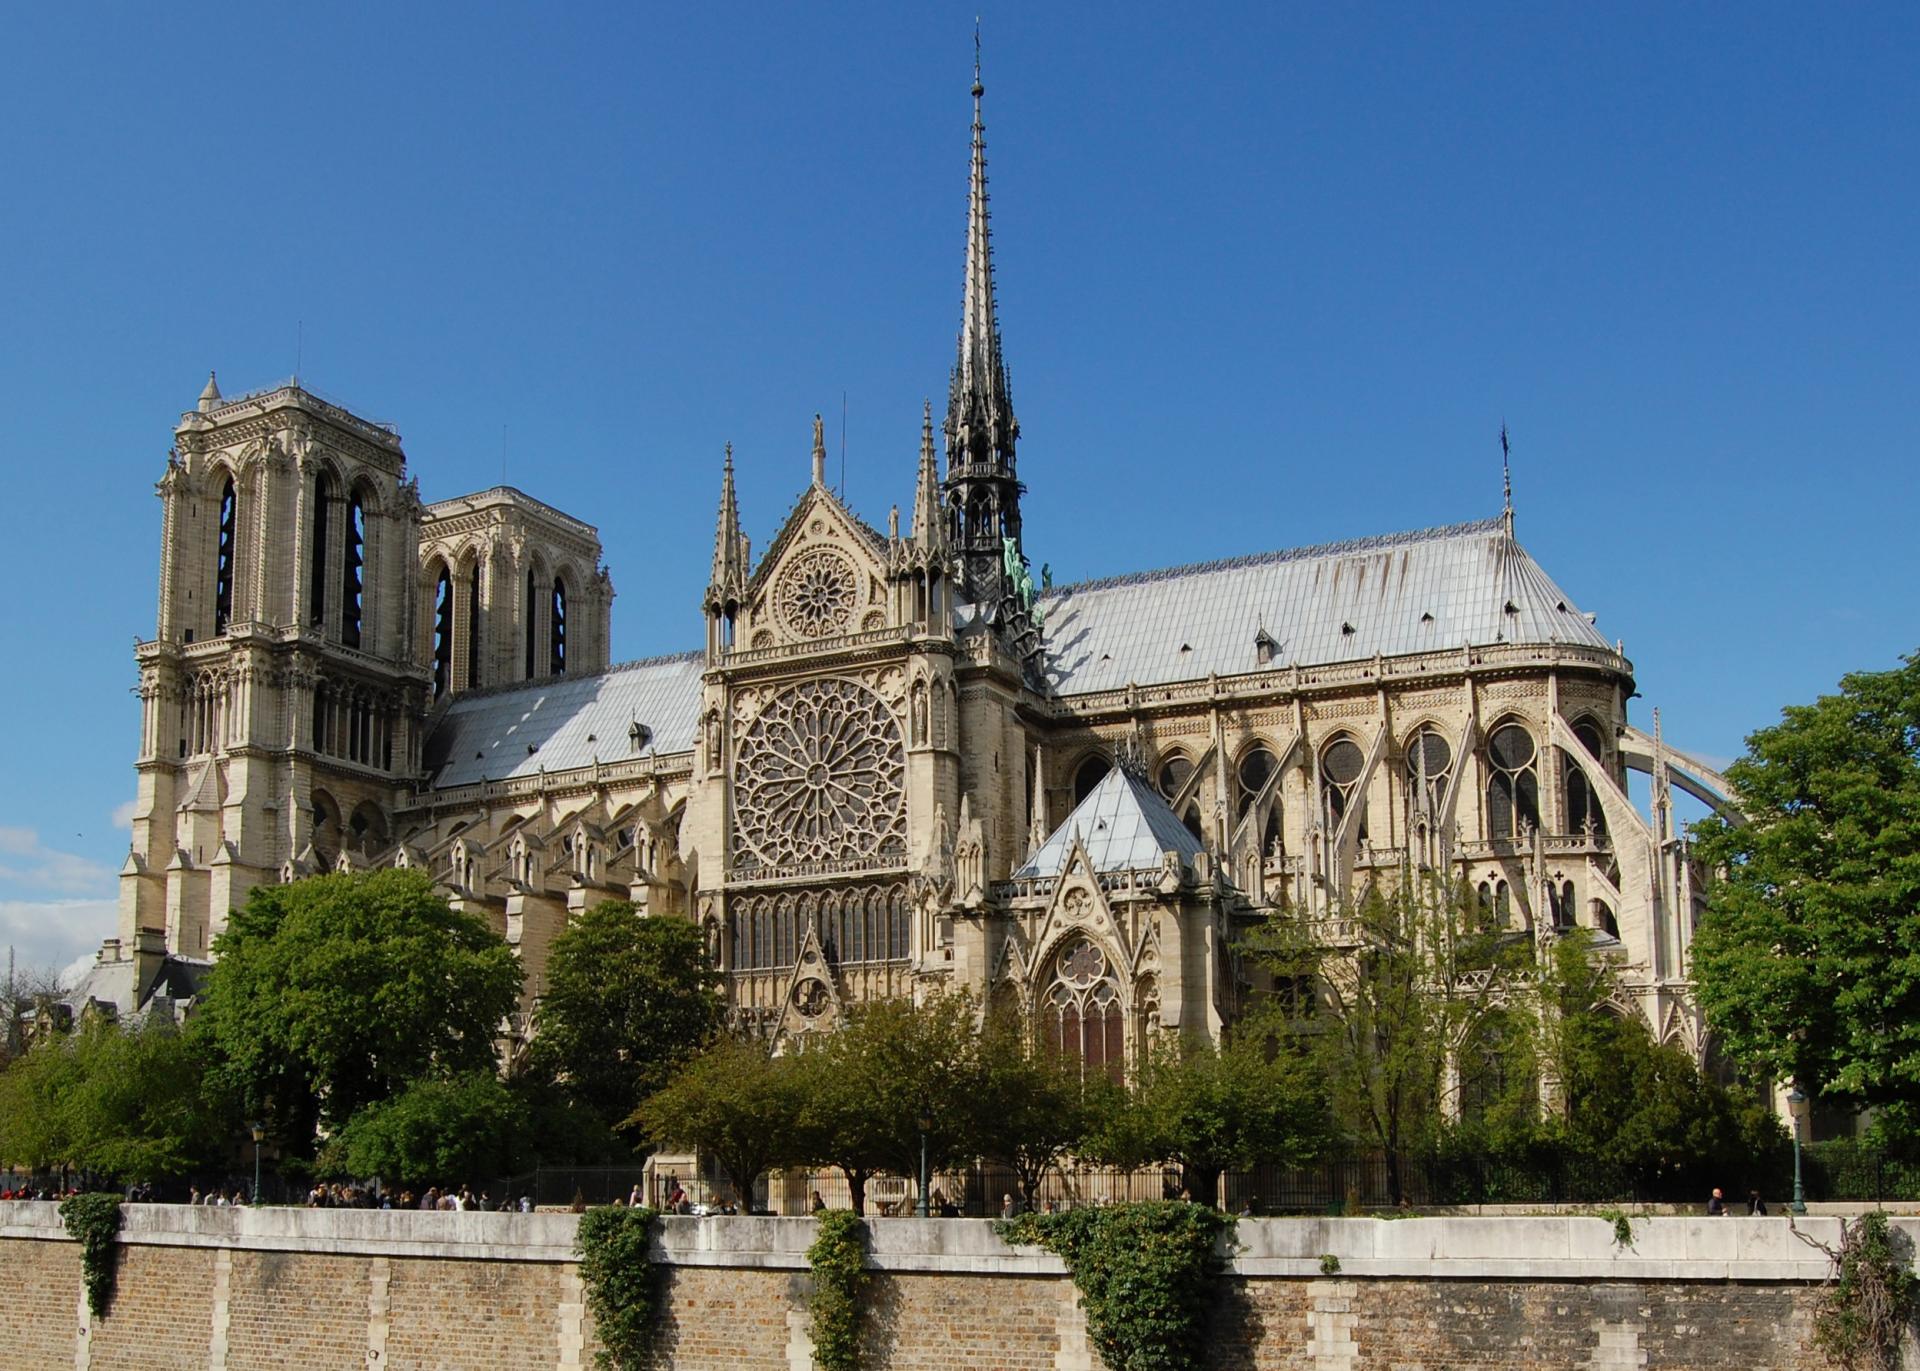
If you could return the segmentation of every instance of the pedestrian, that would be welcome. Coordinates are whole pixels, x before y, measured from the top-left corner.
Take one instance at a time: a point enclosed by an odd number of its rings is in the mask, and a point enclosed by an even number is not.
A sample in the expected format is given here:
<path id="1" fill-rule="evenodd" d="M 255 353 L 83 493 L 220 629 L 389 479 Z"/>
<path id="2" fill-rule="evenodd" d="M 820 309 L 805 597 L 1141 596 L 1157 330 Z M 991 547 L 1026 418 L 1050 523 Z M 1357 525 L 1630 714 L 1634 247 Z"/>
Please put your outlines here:
<path id="1" fill-rule="evenodd" d="M 1708 1216 L 1724 1216 L 1727 1212 L 1725 1204 L 1723 1190 L 1719 1187 L 1714 1187 L 1707 1205 L 1706 1212 Z"/>
<path id="2" fill-rule="evenodd" d="M 1003 1193 L 1003 1197 L 1000 1216 L 1004 1220 L 1014 1218 L 1017 1213 L 1017 1207 L 1012 1195 L 1008 1193 Z"/>
<path id="3" fill-rule="evenodd" d="M 827 1206 L 820 1192 L 816 1189 L 811 1194 L 811 1212 L 817 1214 L 825 1210 Z"/>
<path id="4" fill-rule="evenodd" d="M 1766 1203 L 1757 1189 L 1750 1189 L 1748 1199 L 1748 1216 L 1767 1216 L 1769 1212 Z"/>

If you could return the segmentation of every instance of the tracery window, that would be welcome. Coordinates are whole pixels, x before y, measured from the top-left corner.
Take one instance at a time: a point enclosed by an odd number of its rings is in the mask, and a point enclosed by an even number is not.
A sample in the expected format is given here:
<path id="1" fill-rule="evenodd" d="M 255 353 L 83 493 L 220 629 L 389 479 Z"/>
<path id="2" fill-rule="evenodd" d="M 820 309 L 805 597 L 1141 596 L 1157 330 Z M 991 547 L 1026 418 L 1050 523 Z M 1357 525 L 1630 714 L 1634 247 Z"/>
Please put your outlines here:
<path id="1" fill-rule="evenodd" d="M 1111 770 L 1111 761 L 1103 754 L 1097 754 L 1084 760 L 1076 770 L 1074 780 L 1074 798 L 1076 806 L 1087 798 Z"/>
<path id="2" fill-rule="evenodd" d="M 362 632 L 364 580 L 363 575 L 367 528 L 363 495 L 355 490 L 348 504 L 343 553 L 342 583 L 343 591 L 341 640 L 344 645 L 357 648 L 362 644 Z"/>
<path id="3" fill-rule="evenodd" d="M 1430 820 L 1438 818 L 1444 805 L 1453 762 L 1452 749 L 1448 740 L 1438 729 L 1427 727 L 1418 731 L 1408 746 L 1406 757 L 1409 811 L 1426 815 Z"/>
<path id="4" fill-rule="evenodd" d="M 311 547 L 309 553 L 309 624 L 316 627 L 324 625 L 326 615 L 328 546 L 329 540 L 330 506 L 333 500 L 332 483 L 326 471 L 316 472 L 314 483 Z"/>
<path id="5" fill-rule="evenodd" d="M 904 745 L 898 721 L 880 697 L 854 681 L 831 679 L 801 683 L 774 697 L 742 736 L 734 771 L 736 857 L 744 865 L 762 864 L 788 868 L 808 864 L 857 865 L 901 857 L 904 843 Z"/>
<path id="6" fill-rule="evenodd" d="M 1522 826 L 1537 828 L 1539 823 L 1538 788 L 1535 744 L 1525 728 L 1516 723 L 1506 723 L 1495 729 L 1489 739 L 1487 753 L 1491 775 L 1488 783 L 1487 824 L 1490 839 L 1511 839 L 1517 836 Z"/>
<path id="7" fill-rule="evenodd" d="M 1157 787 L 1163 797 L 1171 804 L 1194 771 L 1194 765 L 1190 758 L 1179 752 L 1173 752 L 1164 759 L 1159 769 Z"/>
<path id="8" fill-rule="evenodd" d="M 1567 831 L 1571 833 L 1583 833 L 1590 827 L 1597 836 L 1607 832 L 1604 813 L 1591 781 L 1577 761 L 1563 750 L 1562 765 L 1565 778 L 1565 808 Z M 1584 749 L 1596 760 L 1604 760 L 1603 746 L 1599 728 L 1591 718 L 1584 718 L 1574 723 L 1572 731 Z"/>
<path id="9" fill-rule="evenodd" d="M 549 633 L 549 670 L 551 675 L 563 675 L 567 667 L 567 589 L 563 578 L 557 577 L 553 581 Z"/>
<path id="10" fill-rule="evenodd" d="M 1103 1074 L 1120 1084 L 1124 1070 L 1124 1015 L 1120 991 L 1104 953 L 1089 939 L 1080 936 L 1063 945 L 1053 960 L 1053 977 L 1039 1003 L 1040 1025 L 1046 1041 L 1065 1058 L 1079 1061 L 1083 1076 Z"/>
<path id="11" fill-rule="evenodd" d="M 219 512 L 215 598 L 215 635 L 225 634 L 233 610 L 237 530 L 237 496 L 234 481 L 229 477 L 223 485 Z"/>
<path id="12" fill-rule="evenodd" d="M 451 686 L 454 628 L 454 597 L 451 577 L 447 569 L 442 565 L 436 578 L 432 645 L 432 694 L 435 699 L 441 698 Z"/>
<path id="13" fill-rule="evenodd" d="M 1330 743 L 1322 753 L 1321 766 L 1323 820 L 1329 834 L 1338 833 L 1349 812 L 1357 805 L 1363 808 L 1358 820 L 1360 841 L 1367 838 L 1363 796 L 1359 791 L 1359 782 L 1365 767 L 1365 756 L 1354 739 L 1343 736 Z"/>
<path id="14" fill-rule="evenodd" d="M 1235 821 L 1242 820 L 1267 788 L 1279 766 L 1271 751 L 1263 745 L 1256 744 L 1242 756 L 1235 774 Z M 1262 829 L 1260 843 L 1262 852 L 1271 852 L 1277 848 L 1282 838 L 1282 806 L 1274 802 L 1269 792 L 1265 819 Z M 1196 825 L 1190 821 L 1188 826 L 1198 832 Z"/>

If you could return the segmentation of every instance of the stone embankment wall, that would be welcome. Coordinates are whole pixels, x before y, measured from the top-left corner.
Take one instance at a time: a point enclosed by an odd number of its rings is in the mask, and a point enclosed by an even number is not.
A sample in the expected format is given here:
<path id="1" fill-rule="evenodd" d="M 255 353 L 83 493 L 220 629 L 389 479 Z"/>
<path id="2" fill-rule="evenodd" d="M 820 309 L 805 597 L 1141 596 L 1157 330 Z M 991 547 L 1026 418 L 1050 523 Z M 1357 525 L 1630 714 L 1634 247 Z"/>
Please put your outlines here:
<path id="1" fill-rule="evenodd" d="M 1416 1371 L 1476 1367 L 1812 1369 L 1823 1364 L 1808 1339 L 1815 1290 L 1829 1263 L 1779 1219 L 1637 1219 L 1631 1247 L 1616 1246 L 1612 1224 L 1589 1217 L 1242 1220 L 1213 1318 L 1212 1366 L 1221 1371 Z M 0 1203 L 0 1268 L 9 1278 L 0 1306 L 0 1371 L 298 1368 L 565 1368 L 591 1365 L 595 1343 L 575 1260 L 575 1216 L 126 1206 L 118 1291 L 107 1318 L 89 1319 L 77 1253 L 51 1204 Z M 1000 1242 L 986 1221 L 885 1219 L 872 1224 L 868 1365 L 891 1368 L 1031 1368 L 1035 1371 L 1098 1371 L 1072 1285 L 1056 1258 Z M 666 1219 L 657 1256 L 669 1264 L 661 1363 L 678 1369 L 809 1368 L 805 1307 L 811 1220 L 783 1218 Z M 1802 1231 L 1836 1244 L 1839 1219 L 1804 1218 Z M 1322 1275 L 1322 1255 L 1338 1257 L 1338 1273 Z"/>

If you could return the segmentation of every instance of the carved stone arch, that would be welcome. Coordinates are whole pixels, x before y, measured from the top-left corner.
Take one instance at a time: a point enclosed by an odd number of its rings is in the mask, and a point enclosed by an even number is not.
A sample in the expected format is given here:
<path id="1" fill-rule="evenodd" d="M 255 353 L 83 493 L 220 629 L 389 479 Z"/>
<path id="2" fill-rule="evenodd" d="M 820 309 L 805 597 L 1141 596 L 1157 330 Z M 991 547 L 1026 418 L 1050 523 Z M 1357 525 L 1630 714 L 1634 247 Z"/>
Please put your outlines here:
<path id="1" fill-rule="evenodd" d="M 1084 749 L 1072 760 L 1068 772 L 1073 794 L 1072 805 L 1077 807 L 1105 777 L 1113 769 L 1114 761 L 1111 751 L 1103 746 L 1096 745 Z"/>
<path id="2" fill-rule="evenodd" d="M 1546 746 L 1545 729 L 1522 713 L 1508 708 L 1485 730 L 1480 752 L 1486 780 L 1483 806 L 1488 839 L 1500 841 L 1517 840 L 1523 832 L 1540 827 L 1541 758 Z"/>
<path id="3" fill-rule="evenodd" d="M 311 793 L 308 807 L 310 831 L 309 845 L 316 857 L 316 870 L 331 870 L 346 842 L 346 833 L 341 806 L 329 791 L 316 786 Z"/>

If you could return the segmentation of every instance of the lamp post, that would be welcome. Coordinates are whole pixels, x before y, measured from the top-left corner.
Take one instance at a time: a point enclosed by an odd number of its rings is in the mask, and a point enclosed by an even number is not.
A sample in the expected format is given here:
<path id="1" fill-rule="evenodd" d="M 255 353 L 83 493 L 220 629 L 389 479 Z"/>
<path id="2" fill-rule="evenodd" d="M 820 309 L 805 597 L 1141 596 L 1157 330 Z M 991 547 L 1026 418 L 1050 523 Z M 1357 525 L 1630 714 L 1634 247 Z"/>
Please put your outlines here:
<path id="1" fill-rule="evenodd" d="M 918 1216 L 924 1219 L 929 1217 L 929 1207 L 928 1192 L 929 1181 L 927 1155 L 927 1135 L 932 1126 L 932 1121 L 927 1112 L 922 1111 L 917 1120 L 920 1137 L 920 1155 L 919 1188 L 917 1207 Z"/>
<path id="2" fill-rule="evenodd" d="M 1801 1139 L 1803 1124 L 1808 1112 L 1809 1100 L 1796 1083 L 1785 1098 L 1793 1124 L 1792 1133 L 1794 1171 L 1793 1194 L 1790 1211 L 1795 1214 L 1803 1214 L 1807 1212 L 1804 1200 Z"/>
<path id="3" fill-rule="evenodd" d="M 247 1126 L 250 1132 L 254 1147 L 255 1172 L 251 1203 L 256 1206 L 260 1203 L 261 1181 L 261 1143 L 264 1137 L 264 1125 L 259 1122 L 249 1122 Z"/>

